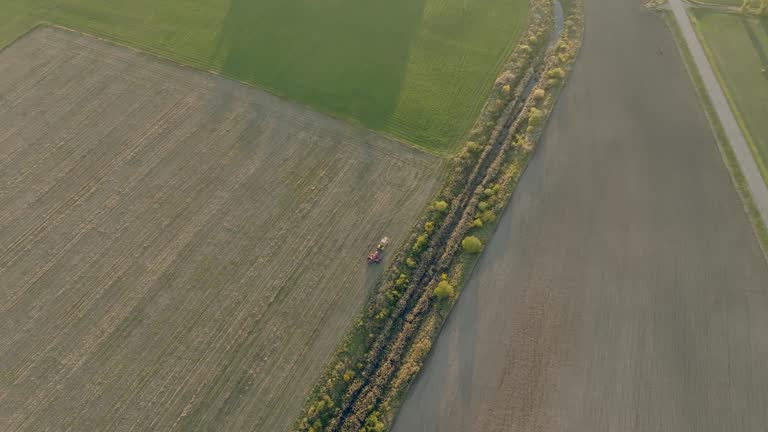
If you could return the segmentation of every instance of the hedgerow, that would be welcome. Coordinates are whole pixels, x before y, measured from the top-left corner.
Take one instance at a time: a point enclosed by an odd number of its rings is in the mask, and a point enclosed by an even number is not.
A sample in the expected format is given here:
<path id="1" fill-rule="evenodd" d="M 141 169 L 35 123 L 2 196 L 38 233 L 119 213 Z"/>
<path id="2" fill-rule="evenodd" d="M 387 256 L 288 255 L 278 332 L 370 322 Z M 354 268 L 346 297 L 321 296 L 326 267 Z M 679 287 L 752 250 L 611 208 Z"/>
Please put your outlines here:
<path id="1" fill-rule="evenodd" d="M 495 82 L 493 90 L 466 142 L 464 149 L 452 161 L 453 168 L 436 200 L 420 218 L 405 244 L 397 252 L 360 318 L 356 320 L 334 355 L 326 371 L 311 393 L 302 415 L 294 426 L 297 431 L 380 431 L 388 428 L 406 390 L 419 370 L 446 316 L 456 299 L 479 250 L 473 239 L 471 247 L 462 247 L 467 239 L 474 238 L 480 244 L 490 236 L 497 217 L 504 209 L 538 139 L 581 43 L 583 28 L 582 6 L 579 0 L 564 1 L 567 18 L 558 42 L 547 48 L 547 40 L 553 26 L 553 5 L 551 0 L 531 0 L 531 11 L 528 30 L 514 51 L 511 59 Z M 528 88 L 536 77 L 533 89 Z"/>

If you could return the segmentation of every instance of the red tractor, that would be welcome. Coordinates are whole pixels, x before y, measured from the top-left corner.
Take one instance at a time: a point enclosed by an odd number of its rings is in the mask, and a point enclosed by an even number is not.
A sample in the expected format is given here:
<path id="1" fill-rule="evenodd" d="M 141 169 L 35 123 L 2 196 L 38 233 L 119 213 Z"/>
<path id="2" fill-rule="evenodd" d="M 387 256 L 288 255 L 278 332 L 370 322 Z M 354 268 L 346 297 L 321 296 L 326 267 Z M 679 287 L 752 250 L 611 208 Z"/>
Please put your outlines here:
<path id="1" fill-rule="evenodd" d="M 367 259 L 368 264 L 377 264 L 381 262 L 383 258 L 383 251 L 389 243 L 389 238 L 384 236 L 379 242 L 376 247 L 372 252 L 368 254 Z"/>

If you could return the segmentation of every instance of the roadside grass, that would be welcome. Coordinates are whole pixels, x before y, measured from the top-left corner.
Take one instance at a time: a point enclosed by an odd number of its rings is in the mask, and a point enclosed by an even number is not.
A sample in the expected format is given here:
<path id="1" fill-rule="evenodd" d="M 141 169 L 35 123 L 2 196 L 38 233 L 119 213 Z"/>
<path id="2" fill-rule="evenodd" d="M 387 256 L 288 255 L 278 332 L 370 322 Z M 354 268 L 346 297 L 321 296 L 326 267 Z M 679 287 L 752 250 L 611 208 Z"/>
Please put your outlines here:
<path id="1" fill-rule="evenodd" d="M 742 172 L 735 155 L 702 81 L 701 77 L 690 52 L 684 40 L 679 27 L 669 11 L 664 10 L 660 12 L 672 32 L 687 69 L 706 114 L 724 161 L 731 175 L 732 180 L 744 206 L 745 211 L 751 223 L 764 255 L 764 257 L 768 262 L 768 231 L 753 200 L 746 180 Z"/>
<path id="2" fill-rule="evenodd" d="M 694 28 L 715 70 L 716 75 L 725 92 L 735 116 L 740 125 L 764 180 L 768 183 L 768 123 L 764 120 L 768 118 L 768 72 L 762 72 L 763 68 L 768 68 L 768 24 L 768 18 L 745 17 L 737 14 L 727 14 L 699 9 L 695 9 L 689 14 L 692 18 Z"/>
<path id="3" fill-rule="evenodd" d="M 743 0 L 686 0 L 696 4 L 709 5 L 720 6 L 739 7 L 743 5 Z M 760 7 L 760 0 L 750 0 L 749 8 L 755 9 Z"/>
<path id="4" fill-rule="evenodd" d="M 709 4 L 713 5 L 736 6 L 741 6 L 742 4 L 742 0 L 692 0 L 693 3 Z"/>
<path id="5" fill-rule="evenodd" d="M 458 150 L 490 92 L 494 80 L 509 56 L 527 22 L 528 0 L 395 0 L 384 2 L 373 0 L 342 0 L 318 2 L 309 0 L 201 0 L 191 3 L 178 0 L 135 0 L 128 2 L 106 2 L 99 0 L 0 0 L 0 46 L 7 44 L 35 24 L 44 21 L 97 35 L 195 67 L 216 72 L 237 80 L 252 84 L 319 110 L 394 136 L 434 153 L 449 154 Z"/>

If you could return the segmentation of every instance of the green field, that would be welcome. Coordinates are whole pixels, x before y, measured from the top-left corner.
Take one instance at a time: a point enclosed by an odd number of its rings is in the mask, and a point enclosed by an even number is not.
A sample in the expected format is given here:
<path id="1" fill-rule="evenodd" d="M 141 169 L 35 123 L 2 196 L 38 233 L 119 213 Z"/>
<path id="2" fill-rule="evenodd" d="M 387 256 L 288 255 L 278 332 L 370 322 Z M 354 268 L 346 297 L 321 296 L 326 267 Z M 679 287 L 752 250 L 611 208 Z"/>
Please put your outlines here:
<path id="1" fill-rule="evenodd" d="M 92 33 L 190 65 L 219 72 L 229 77 L 257 85 L 288 98 L 393 135 L 433 151 L 446 153 L 454 151 L 474 120 L 496 75 L 526 23 L 528 2 L 524 0 L 247 0 L 143 0 L 121 1 L 89 0 L 0 0 L 0 45 L 6 44 L 38 22 L 45 21 Z"/>
<path id="2" fill-rule="evenodd" d="M 739 15 L 719 13 L 698 9 L 692 12 L 696 26 L 714 65 L 725 87 L 726 92 L 751 145 L 760 169 L 768 183 L 768 72 L 763 72 L 768 66 L 768 18 L 743 17 Z"/>

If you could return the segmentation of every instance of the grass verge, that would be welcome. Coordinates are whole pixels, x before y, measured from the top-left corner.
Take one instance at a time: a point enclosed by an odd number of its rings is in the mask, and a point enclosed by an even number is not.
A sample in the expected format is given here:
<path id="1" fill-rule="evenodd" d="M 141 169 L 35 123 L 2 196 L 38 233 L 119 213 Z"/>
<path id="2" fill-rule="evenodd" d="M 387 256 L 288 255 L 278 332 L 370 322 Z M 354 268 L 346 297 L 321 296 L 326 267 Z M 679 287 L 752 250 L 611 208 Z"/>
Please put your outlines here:
<path id="1" fill-rule="evenodd" d="M 753 200 L 747 183 L 723 128 L 704 86 L 703 82 L 688 47 L 674 18 L 669 11 L 660 10 L 661 15 L 672 32 L 694 86 L 703 106 L 725 164 L 728 169 L 737 192 L 742 201 L 745 211 L 752 225 L 766 261 L 768 261 L 768 231 Z"/>

